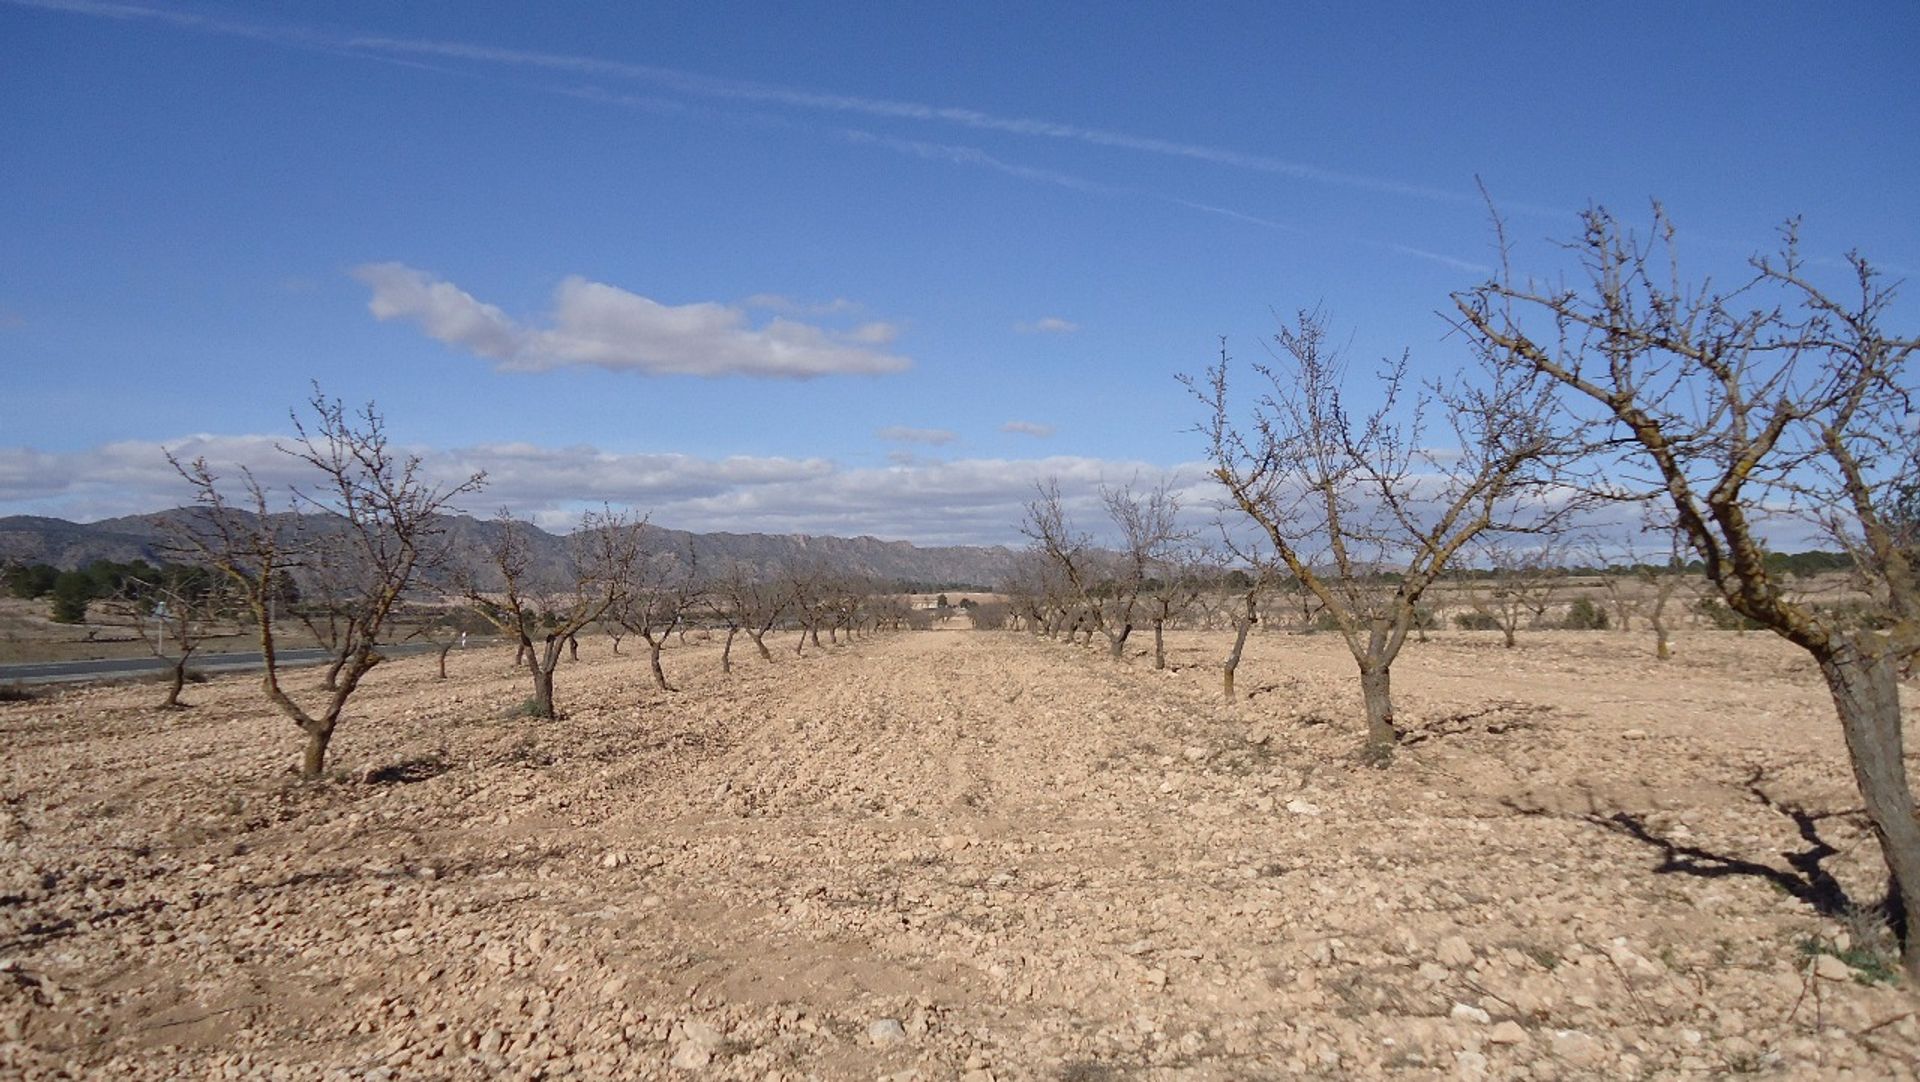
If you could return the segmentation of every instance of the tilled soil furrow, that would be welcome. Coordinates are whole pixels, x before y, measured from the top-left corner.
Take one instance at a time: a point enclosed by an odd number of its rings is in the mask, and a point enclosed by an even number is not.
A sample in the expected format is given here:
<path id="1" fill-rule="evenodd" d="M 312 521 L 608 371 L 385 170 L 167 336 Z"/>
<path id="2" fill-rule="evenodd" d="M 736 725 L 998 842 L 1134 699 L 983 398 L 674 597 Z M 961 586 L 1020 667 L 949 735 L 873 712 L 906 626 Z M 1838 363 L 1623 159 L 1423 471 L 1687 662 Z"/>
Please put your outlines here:
<path id="1" fill-rule="evenodd" d="M 1527 665 L 1462 636 L 1412 650 L 1397 675 L 1406 742 L 1389 770 L 1356 764 L 1352 664 L 1327 637 L 1256 637 L 1235 705 L 1218 700 L 1219 636 L 1172 638 L 1170 670 L 1019 634 L 944 632 L 884 636 L 765 661 L 742 651 L 722 677 L 714 643 L 668 650 L 675 693 L 653 689 L 641 658 L 588 646 L 558 674 L 562 721 L 514 717 L 526 679 L 499 650 L 455 654 L 455 681 L 433 681 L 429 658 L 383 665 L 341 733 L 331 780 L 304 784 L 283 774 L 295 741 L 238 677 L 195 688 L 193 712 L 151 711 L 151 688 L 70 689 L 38 703 L 0 705 L 0 729 L 17 736 L 0 779 L 0 1070 L 38 1077 L 497 1078 L 824 1078 L 1679 1077 L 1761 1068 L 1791 1076 L 1909 1077 L 1920 1034 L 1909 1003 L 1834 939 L 1848 925 L 1791 893 L 1808 867 L 1854 903 L 1872 897 L 1877 856 L 1847 809 L 1847 778 L 1830 736 L 1768 744 L 1761 725 L 1820 703 L 1812 675 L 1783 665 L 1764 688 L 1734 662 L 1766 644 L 1712 640 L 1693 661 L 1691 694 L 1638 693 L 1611 675 L 1639 662 L 1605 636 L 1570 637 Z M 1721 691 L 1767 715 L 1715 716 Z"/>

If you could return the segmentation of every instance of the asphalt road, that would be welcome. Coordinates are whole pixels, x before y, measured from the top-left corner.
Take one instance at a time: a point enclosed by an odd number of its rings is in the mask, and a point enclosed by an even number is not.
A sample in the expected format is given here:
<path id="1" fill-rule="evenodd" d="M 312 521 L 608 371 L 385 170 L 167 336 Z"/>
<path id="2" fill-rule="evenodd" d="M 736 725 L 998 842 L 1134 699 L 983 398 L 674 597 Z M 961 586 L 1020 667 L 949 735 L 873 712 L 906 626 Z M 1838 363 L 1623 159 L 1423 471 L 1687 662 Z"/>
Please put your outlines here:
<path id="1" fill-rule="evenodd" d="M 169 670 L 172 662 L 157 657 L 54 662 L 0 664 L 0 684 L 28 684 L 132 678 Z M 193 670 L 212 672 L 257 669 L 262 666 L 262 655 L 258 652 L 195 655 L 188 667 Z M 316 665 L 328 661 L 331 656 L 327 651 L 308 648 L 277 651 L 277 660 L 284 666 Z M 390 656 L 427 652 L 437 649 L 434 644 L 415 642 L 380 646 L 381 651 Z"/>

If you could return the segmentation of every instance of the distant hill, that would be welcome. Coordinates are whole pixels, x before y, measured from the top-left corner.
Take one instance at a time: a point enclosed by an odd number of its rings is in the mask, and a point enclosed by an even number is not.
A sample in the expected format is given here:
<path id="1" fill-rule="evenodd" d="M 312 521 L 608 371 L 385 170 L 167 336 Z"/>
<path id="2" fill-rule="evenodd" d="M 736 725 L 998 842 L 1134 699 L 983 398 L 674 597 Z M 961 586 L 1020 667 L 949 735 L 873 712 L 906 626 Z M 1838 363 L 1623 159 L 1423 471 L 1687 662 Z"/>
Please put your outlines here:
<path id="1" fill-rule="evenodd" d="M 926 588 L 992 587 L 1010 571 L 1015 553 L 1005 547 L 953 546 L 925 547 L 867 537 L 846 538 L 800 534 L 698 533 L 648 526 L 649 547 L 656 552 L 688 553 L 704 568 L 742 564 L 768 575 L 793 562 L 815 563 L 838 572 L 864 575 L 898 584 Z M 164 521 L 186 511 L 179 508 L 151 515 L 131 516 L 84 524 L 37 516 L 0 517 L 0 562 L 43 563 L 70 570 L 98 560 L 166 560 Z M 483 571 L 489 546 L 501 527 L 497 522 L 461 515 L 445 517 L 446 537 L 456 565 Z M 565 539 L 536 529 L 533 557 L 535 568 L 557 569 L 565 565 Z M 324 518 L 281 516 L 289 530 L 297 523 L 323 527 Z"/>

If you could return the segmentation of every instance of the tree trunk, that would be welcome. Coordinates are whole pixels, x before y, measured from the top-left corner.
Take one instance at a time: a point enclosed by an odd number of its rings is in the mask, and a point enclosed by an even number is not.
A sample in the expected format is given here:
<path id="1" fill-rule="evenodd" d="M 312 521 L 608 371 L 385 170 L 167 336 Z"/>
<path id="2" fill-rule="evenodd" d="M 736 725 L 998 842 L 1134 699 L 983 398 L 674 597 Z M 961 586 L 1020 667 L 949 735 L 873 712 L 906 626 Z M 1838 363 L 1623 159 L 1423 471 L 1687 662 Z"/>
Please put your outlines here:
<path id="1" fill-rule="evenodd" d="M 666 691 L 675 691 L 667 682 L 661 662 L 661 653 L 667 638 L 664 634 L 656 640 L 652 636 L 647 637 L 650 653 L 650 665 L 652 676 L 659 690 Z"/>
<path id="2" fill-rule="evenodd" d="M 1515 648 L 1517 640 L 1514 625 L 1510 623 L 1502 624 L 1503 638 L 1504 636 L 1503 646 L 1508 649 Z"/>
<path id="3" fill-rule="evenodd" d="M 808 629 L 809 635 L 813 646 L 817 648 L 823 648 L 818 633 L 818 625 L 814 624 Z"/>
<path id="4" fill-rule="evenodd" d="M 1158 670 L 1165 670 L 1165 661 L 1163 635 L 1163 629 L 1164 621 L 1155 619 L 1153 627 L 1154 633 L 1154 668 Z"/>
<path id="5" fill-rule="evenodd" d="M 757 633 L 749 630 L 750 637 L 763 660 L 771 664 L 774 660 L 771 652 L 764 642 L 765 630 Z"/>
<path id="6" fill-rule="evenodd" d="M 577 636 L 570 635 L 567 640 L 569 653 L 569 660 L 578 662 L 578 645 Z"/>
<path id="7" fill-rule="evenodd" d="M 556 716 L 554 706 L 554 685 L 553 672 L 543 667 L 535 667 L 533 674 L 534 693 L 531 713 L 534 717 L 552 719 Z"/>
<path id="8" fill-rule="evenodd" d="M 723 674 L 731 674 L 730 654 L 733 643 L 738 631 L 736 627 L 728 627 L 723 648 L 722 662 Z"/>
<path id="9" fill-rule="evenodd" d="M 302 776 L 310 779 L 319 777 L 323 773 L 325 759 L 333 732 L 332 725 L 317 725 L 307 729 L 308 738 L 303 757 Z"/>
<path id="10" fill-rule="evenodd" d="M 531 654 L 531 647 L 527 643 L 523 641 L 517 647 L 515 660 L 514 664 L 517 666 L 527 664 Z"/>
<path id="11" fill-rule="evenodd" d="M 1920 982 L 1920 828 L 1905 767 L 1897 671 L 1891 656 L 1862 643 L 1862 634 L 1848 633 L 1837 637 L 1838 647 L 1826 656 L 1815 656 L 1835 703 L 1846 741 L 1853 773 L 1889 872 L 1887 917 L 1902 947 L 1902 966 L 1910 982 Z"/>
<path id="12" fill-rule="evenodd" d="M 444 680 L 448 678 L 447 669 L 447 658 L 454 645 L 454 640 L 450 639 L 440 647 L 438 658 L 438 665 L 437 680 Z"/>
<path id="13" fill-rule="evenodd" d="M 1231 702 L 1235 700 L 1235 675 L 1242 658 L 1244 646 L 1253 623 L 1251 619 L 1235 621 L 1236 633 L 1233 647 L 1223 667 L 1223 688 L 1226 701 Z"/>
<path id="14" fill-rule="evenodd" d="M 1124 624 L 1117 634 L 1110 635 L 1110 656 L 1115 660 L 1120 660 L 1124 657 L 1125 644 L 1132 630 L 1132 624 Z"/>
<path id="15" fill-rule="evenodd" d="M 178 709 L 184 707 L 179 698 L 182 692 L 185 680 L 188 655 L 184 654 L 176 661 L 172 668 L 168 695 L 162 705 L 162 709 Z"/>
<path id="16" fill-rule="evenodd" d="M 1361 682 L 1367 718 L 1367 735 L 1365 749 L 1368 758 L 1383 762 L 1400 734 L 1395 726 L 1390 687 L 1390 668 L 1384 664 L 1373 667 L 1362 667 Z"/>
<path id="17" fill-rule="evenodd" d="M 1666 628 L 1656 619 L 1652 624 L 1656 637 L 1656 658 L 1661 661 L 1669 660 L 1671 656 L 1670 637 Z"/>

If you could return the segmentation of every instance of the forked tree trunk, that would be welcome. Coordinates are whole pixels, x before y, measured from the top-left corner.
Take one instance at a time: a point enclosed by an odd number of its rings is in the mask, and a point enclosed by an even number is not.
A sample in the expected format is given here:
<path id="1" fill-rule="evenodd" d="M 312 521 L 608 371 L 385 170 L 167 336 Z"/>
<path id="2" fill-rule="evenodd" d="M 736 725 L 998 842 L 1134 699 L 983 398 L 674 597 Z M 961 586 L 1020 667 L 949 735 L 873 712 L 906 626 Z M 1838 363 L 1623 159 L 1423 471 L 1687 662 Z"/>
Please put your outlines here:
<path id="1" fill-rule="evenodd" d="M 1165 670 L 1165 660 L 1163 634 L 1164 621 L 1156 619 L 1153 624 L 1154 638 L 1154 669 L 1159 670 Z"/>
<path id="2" fill-rule="evenodd" d="M 1846 740 L 1853 773 L 1889 872 L 1887 916 L 1902 946 L 1902 966 L 1910 982 L 1920 982 L 1920 826 L 1906 772 L 1897 673 L 1891 656 L 1863 645 L 1856 633 L 1836 636 L 1836 649 L 1816 659 L 1834 700 Z"/>
<path id="3" fill-rule="evenodd" d="M 1514 624 L 1509 622 L 1503 622 L 1501 629 L 1503 633 L 1503 646 L 1508 649 L 1514 649 L 1517 641 Z"/>
<path id="4" fill-rule="evenodd" d="M 768 663 L 772 663 L 774 659 L 771 652 L 764 642 L 765 631 L 756 632 L 749 630 L 749 635 L 760 656 Z"/>
<path id="5" fill-rule="evenodd" d="M 1367 734 L 1366 751 L 1369 757 L 1383 759 L 1397 741 L 1399 734 L 1394 722 L 1394 714 L 1391 695 L 1390 667 L 1384 663 L 1369 667 L 1363 665 L 1360 677 L 1367 719 Z"/>

